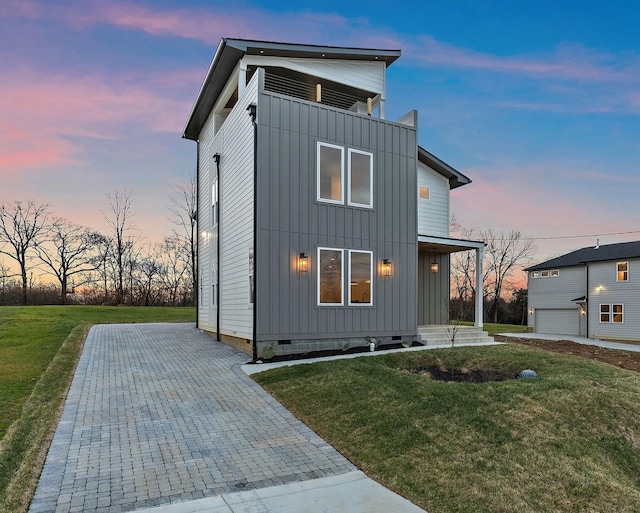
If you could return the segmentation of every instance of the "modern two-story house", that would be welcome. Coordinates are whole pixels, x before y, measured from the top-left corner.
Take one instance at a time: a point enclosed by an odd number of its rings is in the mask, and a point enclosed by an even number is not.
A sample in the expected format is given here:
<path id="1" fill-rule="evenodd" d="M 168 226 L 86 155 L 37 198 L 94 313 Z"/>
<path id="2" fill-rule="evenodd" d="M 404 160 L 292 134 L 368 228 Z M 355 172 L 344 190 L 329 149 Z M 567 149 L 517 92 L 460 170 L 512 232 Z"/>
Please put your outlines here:
<path id="1" fill-rule="evenodd" d="M 449 283 L 449 253 L 473 249 L 481 265 L 483 243 L 449 238 L 449 190 L 471 183 L 467 177 L 418 146 L 417 113 L 413 110 L 395 121 L 385 119 L 386 70 L 401 54 L 396 50 L 350 48 L 229 39 L 221 39 L 182 136 L 197 142 L 198 216 L 198 327 L 260 358 L 365 345 L 371 336 L 381 345 L 417 340 L 425 330 L 418 327 L 448 324 Z M 476 326 L 482 328 L 481 303 L 476 306 Z"/>
<path id="2" fill-rule="evenodd" d="M 528 274 L 528 328 L 538 333 L 543 333 L 620 340 L 640 340 L 640 241 L 593 246 L 580 249 L 525 269 Z"/>

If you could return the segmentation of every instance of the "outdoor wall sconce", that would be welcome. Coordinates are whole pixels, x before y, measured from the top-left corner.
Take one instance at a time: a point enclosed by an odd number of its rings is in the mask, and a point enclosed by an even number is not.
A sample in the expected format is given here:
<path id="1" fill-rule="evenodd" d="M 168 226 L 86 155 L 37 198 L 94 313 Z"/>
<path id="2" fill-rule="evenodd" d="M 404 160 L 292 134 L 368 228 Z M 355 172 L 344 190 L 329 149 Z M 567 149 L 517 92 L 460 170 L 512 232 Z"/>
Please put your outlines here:
<path id="1" fill-rule="evenodd" d="M 309 268 L 309 259 L 307 254 L 303 252 L 299 254 L 298 261 L 298 270 L 300 273 L 304 273 L 308 272 Z"/>
<path id="2" fill-rule="evenodd" d="M 530 314 L 528 315 L 533 315 L 534 312 L 533 309 L 529 309 L 528 313 Z"/>
<path id="3" fill-rule="evenodd" d="M 437 262 L 432 262 L 430 266 L 430 269 L 432 273 L 438 273 L 439 271 L 439 263 Z"/>
<path id="4" fill-rule="evenodd" d="M 381 269 L 383 277 L 387 277 L 391 276 L 391 268 L 392 262 L 388 259 L 384 259 L 382 263 Z"/>

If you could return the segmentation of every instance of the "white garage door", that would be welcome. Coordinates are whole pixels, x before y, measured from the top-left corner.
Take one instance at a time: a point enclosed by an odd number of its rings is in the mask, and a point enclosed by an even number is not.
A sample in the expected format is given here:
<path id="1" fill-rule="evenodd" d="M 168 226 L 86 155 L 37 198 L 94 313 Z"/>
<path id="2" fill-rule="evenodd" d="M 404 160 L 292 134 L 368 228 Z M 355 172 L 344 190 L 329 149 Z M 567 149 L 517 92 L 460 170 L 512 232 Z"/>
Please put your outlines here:
<path id="1" fill-rule="evenodd" d="M 579 314 L 578 309 L 537 309 L 535 313 L 536 322 L 535 331 L 539 333 L 549 334 L 568 335 L 579 336 Z"/>

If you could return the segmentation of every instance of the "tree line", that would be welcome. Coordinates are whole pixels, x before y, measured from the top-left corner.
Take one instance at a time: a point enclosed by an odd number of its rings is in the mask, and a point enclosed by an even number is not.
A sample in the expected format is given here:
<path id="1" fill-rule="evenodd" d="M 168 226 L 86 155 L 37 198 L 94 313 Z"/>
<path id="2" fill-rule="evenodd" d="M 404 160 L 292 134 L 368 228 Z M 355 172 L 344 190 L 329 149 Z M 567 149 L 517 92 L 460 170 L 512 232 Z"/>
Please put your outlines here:
<path id="1" fill-rule="evenodd" d="M 486 321 L 516 324 L 526 324 L 527 298 L 527 288 L 514 286 L 512 281 L 514 273 L 530 262 L 534 256 L 536 249 L 533 239 L 526 237 L 519 230 L 500 231 L 463 227 L 453 215 L 449 226 L 453 236 L 460 239 L 481 241 L 485 243 L 482 273 L 484 317 Z M 451 286 L 450 307 L 451 317 L 460 320 L 473 320 L 476 291 L 476 268 L 475 255 L 470 250 L 451 254 Z"/>
<path id="2" fill-rule="evenodd" d="M 105 195 L 107 207 L 102 214 L 108 228 L 104 233 L 56 216 L 49 205 L 28 201 L 1 202 L 0 207 L 0 305 L 57 304 L 79 303 L 84 304 L 134 305 L 155 306 L 161 305 L 190 306 L 195 304 L 196 284 L 196 190 L 195 175 L 191 175 L 188 181 L 180 182 L 170 197 L 169 205 L 171 232 L 158 243 L 145 242 L 134 225 L 134 200 L 131 190 L 118 190 Z"/>

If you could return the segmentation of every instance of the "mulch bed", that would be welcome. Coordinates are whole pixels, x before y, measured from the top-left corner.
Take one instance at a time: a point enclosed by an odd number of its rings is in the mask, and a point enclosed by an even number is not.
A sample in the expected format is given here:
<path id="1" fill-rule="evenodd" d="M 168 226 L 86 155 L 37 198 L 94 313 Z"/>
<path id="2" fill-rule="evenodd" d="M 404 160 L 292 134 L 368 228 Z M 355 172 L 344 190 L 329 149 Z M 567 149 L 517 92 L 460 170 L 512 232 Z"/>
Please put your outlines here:
<path id="1" fill-rule="evenodd" d="M 515 343 L 537 347 L 542 349 L 560 353 L 588 358 L 620 367 L 629 370 L 640 372 L 640 353 L 609 349 L 596 346 L 581 344 L 567 340 L 553 341 L 525 338 L 508 337 L 496 334 L 493 338 L 497 341 Z"/>

